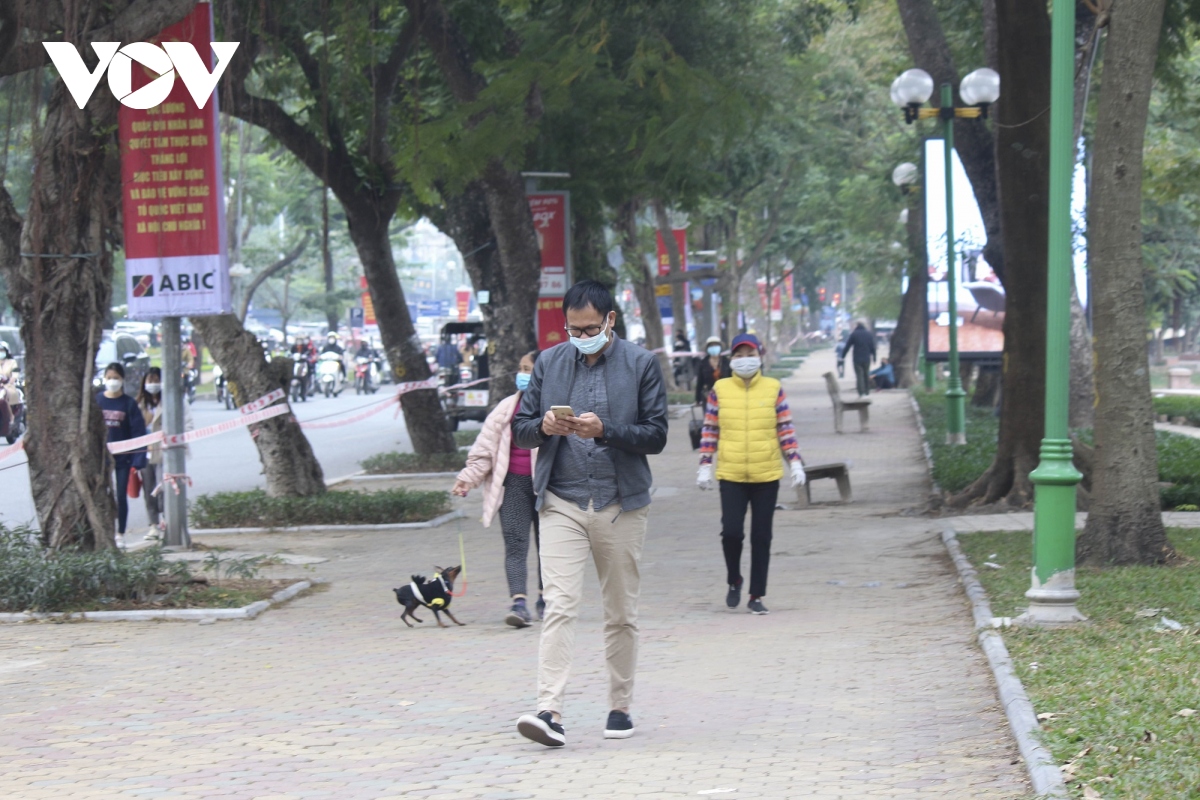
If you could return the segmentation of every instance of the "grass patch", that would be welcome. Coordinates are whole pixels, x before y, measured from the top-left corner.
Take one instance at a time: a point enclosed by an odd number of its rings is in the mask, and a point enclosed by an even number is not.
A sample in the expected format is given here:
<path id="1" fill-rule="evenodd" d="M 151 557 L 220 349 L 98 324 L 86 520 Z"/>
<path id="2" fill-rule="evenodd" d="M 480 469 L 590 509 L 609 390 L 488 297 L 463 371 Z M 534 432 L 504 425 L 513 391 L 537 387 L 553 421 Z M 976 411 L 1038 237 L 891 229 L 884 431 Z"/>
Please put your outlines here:
<path id="1" fill-rule="evenodd" d="M 1083 797 L 1085 783 L 1104 798 L 1194 798 L 1200 788 L 1200 715 L 1179 717 L 1181 709 L 1200 709 L 1200 573 L 1200 529 L 1172 529 L 1167 532 L 1176 549 L 1193 560 L 1171 567 L 1128 567 L 1078 570 L 1075 581 L 1082 595 L 1077 607 L 1092 621 L 1074 628 L 1057 630 L 1009 629 L 1003 637 L 1037 712 L 1056 715 L 1042 724 L 1043 741 L 1060 764 L 1074 759 L 1076 780 L 1069 785 L 1074 797 Z M 995 615 L 1011 616 L 1024 607 L 1031 563 L 1031 534 L 1003 532 L 961 535 L 959 540 L 973 565 L 991 561 L 1004 565 L 1002 570 L 982 569 L 980 575 Z M 1184 625 L 1184 630 L 1175 632 L 1155 629 L 1163 615 Z M 1138 613 L 1158 608 L 1154 615 Z"/>
<path id="2" fill-rule="evenodd" d="M 947 492 L 953 494 L 965 489 L 990 466 L 995 455 L 999 421 L 990 408 L 975 408 L 968 403 L 966 409 L 966 446 L 945 445 L 946 417 L 946 401 L 943 391 L 926 392 L 918 390 L 912 394 L 920 409 L 934 462 L 933 479 Z M 1160 490 L 1162 506 L 1166 510 L 1189 505 L 1200 506 L 1200 439 L 1164 431 L 1156 431 L 1159 478 L 1165 484 Z M 1083 442 L 1091 443 L 1091 430 L 1078 433 Z"/>
<path id="3" fill-rule="evenodd" d="M 453 436 L 456 446 L 461 447 L 469 447 L 473 445 L 482 429 L 466 429 L 464 430 L 457 430 L 453 432 Z"/>
<path id="4" fill-rule="evenodd" d="M 196 528 L 255 527 L 275 528 L 300 525 L 337 525 L 406 523 L 427 521 L 447 512 L 449 508 L 449 494 L 442 491 L 417 491 L 398 488 L 374 492 L 332 491 L 309 497 L 270 497 L 262 490 L 217 493 L 196 498 L 191 509 L 192 526 Z"/>
<path id="5" fill-rule="evenodd" d="M 367 474 L 402 474 L 436 472 L 457 472 L 465 466 L 467 454 L 460 452 L 424 454 L 391 452 L 374 455 L 359 462 Z"/>
<path id="6" fill-rule="evenodd" d="M 694 392 L 684 391 L 669 391 L 667 394 L 667 401 L 669 405 L 690 405 L 695 403 L 695 396 Z"/>

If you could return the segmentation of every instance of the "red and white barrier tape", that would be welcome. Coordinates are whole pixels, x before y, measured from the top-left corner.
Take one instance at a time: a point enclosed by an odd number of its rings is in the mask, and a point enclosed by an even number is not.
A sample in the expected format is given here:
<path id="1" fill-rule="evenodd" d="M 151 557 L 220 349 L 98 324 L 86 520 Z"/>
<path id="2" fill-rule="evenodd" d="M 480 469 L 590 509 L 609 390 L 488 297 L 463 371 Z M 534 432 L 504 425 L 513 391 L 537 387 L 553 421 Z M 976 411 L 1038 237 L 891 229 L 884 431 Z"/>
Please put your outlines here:
<path id="1" fill-rule="evenodd" d="M 110 453 L 115 454 L 119 454 L 142 449 L 152 444 L 163 441 L 164 436 L 163 432 L 159 431 L 136 438 L 115 442 L 108 443 L 107 447 Z"/>
<path id="2" fill-rule="evenodd" d="M 278 400 L 282 399 L 287 396 L 285 392 L 281 387 L 245 405 L 238 408 L 240 414 L 245 415 L 249 414 L 266 407 Z"/>
<path id="3" fill-rule="evenodd" d="M 24 440 L 22 439 L 9 446 L 0 449 L 0 462 L 22 451 L 24 447 Z"/>
<path id="4" fill-rule="evenodd" d="M 439 387 L 439 392 L 444 393 L 451 391 L 458 390 L 481 384 L 490 382 L 490 377 L 488 377 L 465 383 L 457 384 L 449 386 Z"/>
<path id="5" fill-rule="evenodd" d="M 435 376 L 423 381 L 400 384 L 397 393 L 376 403 L 359 413 L 347 418 L 324 421 L 317 420 L 298 423 L 302 429 L 324 429 L 338 427 L 354 423 L 368 418 L 399 402 L 402 396 L 411 391 L 422 389 L 437 388 L 437 381 Z"/>
<path id="6" fill-rule="evenodd" d="M 244 415 L 240 417 L 181 434 L 163 436 L 164 446 L 178 446 L 201 439 L 221 434 L 290 412 L 290 407 L 286 404 L 270 407 Z"/>
<path id="7" fill-rule="evenodd" d="M 188 488 L 193 486 L 192 480 L 187 474 L 177 474 L 165 473 L 162 482 L 151 492 L 151 496 L 157 497 L 164 487 L 169 485 L 174 491 L 176 495 L 180 494 L 179 482 L 186 481 Z"/>

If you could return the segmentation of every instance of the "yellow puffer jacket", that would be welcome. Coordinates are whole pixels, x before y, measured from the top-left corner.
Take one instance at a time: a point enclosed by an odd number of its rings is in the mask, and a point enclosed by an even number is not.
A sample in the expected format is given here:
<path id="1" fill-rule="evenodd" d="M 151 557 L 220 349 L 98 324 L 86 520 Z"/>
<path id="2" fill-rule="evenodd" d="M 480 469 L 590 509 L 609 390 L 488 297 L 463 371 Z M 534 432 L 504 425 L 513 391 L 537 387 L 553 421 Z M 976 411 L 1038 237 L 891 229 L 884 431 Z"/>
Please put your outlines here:
<path id="1" fill-rule="evenodd" d="M 717 448 L 716 479 L 742 483 L 762 483 L 782 479 L 784 471 L 777 429 L 776 404 L 781 386 L 778 380 L 766 377 L 759 371 L 748 385 L 742 378 L 734 377 L 718 380 L 714 385 L 718 403 L 719 438 Z"/>

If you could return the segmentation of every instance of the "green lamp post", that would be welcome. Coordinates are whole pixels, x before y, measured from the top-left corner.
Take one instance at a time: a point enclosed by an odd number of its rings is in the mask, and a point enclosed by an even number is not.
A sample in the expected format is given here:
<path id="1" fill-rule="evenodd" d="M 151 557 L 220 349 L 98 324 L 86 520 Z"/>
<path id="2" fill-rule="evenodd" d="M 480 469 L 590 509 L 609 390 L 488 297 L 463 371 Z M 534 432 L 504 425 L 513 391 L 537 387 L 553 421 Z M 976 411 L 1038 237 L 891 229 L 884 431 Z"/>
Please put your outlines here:
<path id="1" fill-rule="evenodd" d="M 1073 136 L 1075 8 L 1069 0 L 1053 0 L 1052 30 L 1049 177 L 1047 341 L 1045 419 L 1039 466 L 1029 476 L 1035 487 L 1034 528 L 1034 565 L 1031 576 L 1031 587 L 1026 594 L 1031 606 L 1018 620 L 1035 625 L 1062 625 L 1087 619 L 1075 608 L 1080 593 L 1074 588 L 1076 487 L 1081 476 L 1072 463 L 1072 447 L 1068 430 L 1069 394 L 1069 304 L 1072 263 L 1070 206 L 1075 147 Z"/>
<path id="2" fill-rule="evenodd" d="M 949 383 L 947 393 L 947 445 L 965 445 L 965 392 L 962 386 L 958 352 L 957 278 L 956 272 L 953 203 L 953 126 L 955 118 L 986 119 L 988 106 L 998 100 L 1000 79 L 994 70 L 983 68 L 969 74 L 960 82 L 959 95 L 967 107 L 954 107 L 951 84 L 946 83 L 941 86 L 939 107 L 923 108 L 932 95 L 935 83 L 930 75 L 921 69 L 910 69 L 901 74 L 891 85 L 891 100 L 904 110 L 906 124 L 936 116 L 942 123 L 945 179 L 949 344 Z"/>

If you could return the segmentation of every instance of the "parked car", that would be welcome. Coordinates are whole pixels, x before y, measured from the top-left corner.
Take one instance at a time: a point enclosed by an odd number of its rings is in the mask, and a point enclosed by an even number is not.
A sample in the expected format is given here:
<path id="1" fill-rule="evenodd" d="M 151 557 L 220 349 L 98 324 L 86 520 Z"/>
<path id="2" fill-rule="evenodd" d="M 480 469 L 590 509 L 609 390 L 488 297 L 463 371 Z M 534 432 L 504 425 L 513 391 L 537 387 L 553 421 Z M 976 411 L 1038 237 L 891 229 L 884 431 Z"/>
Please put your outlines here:
<path id="1" fill-rule="evenodd" d="M 142 378 L 150 366 L 150 358 L 137 338 L 128 332 L 115 331 L 104 331 L 95 360 L 95 373 L 92 385 L 98 390 L 103 389 L 103 372 L 108 364 L 116 362 L 122 363 L 125 369 L 125 393 L 135 397 L 139 390 Z"/>
<path id="2" fill-rule="evenodd" d="M 17 360 L 19 370 L 23 373 L 25 370 L 25 348 L 20 333 L 20 328 L 13 326 L 0 326 L 0 341 L 7 345 L 11 356 Z"/>

